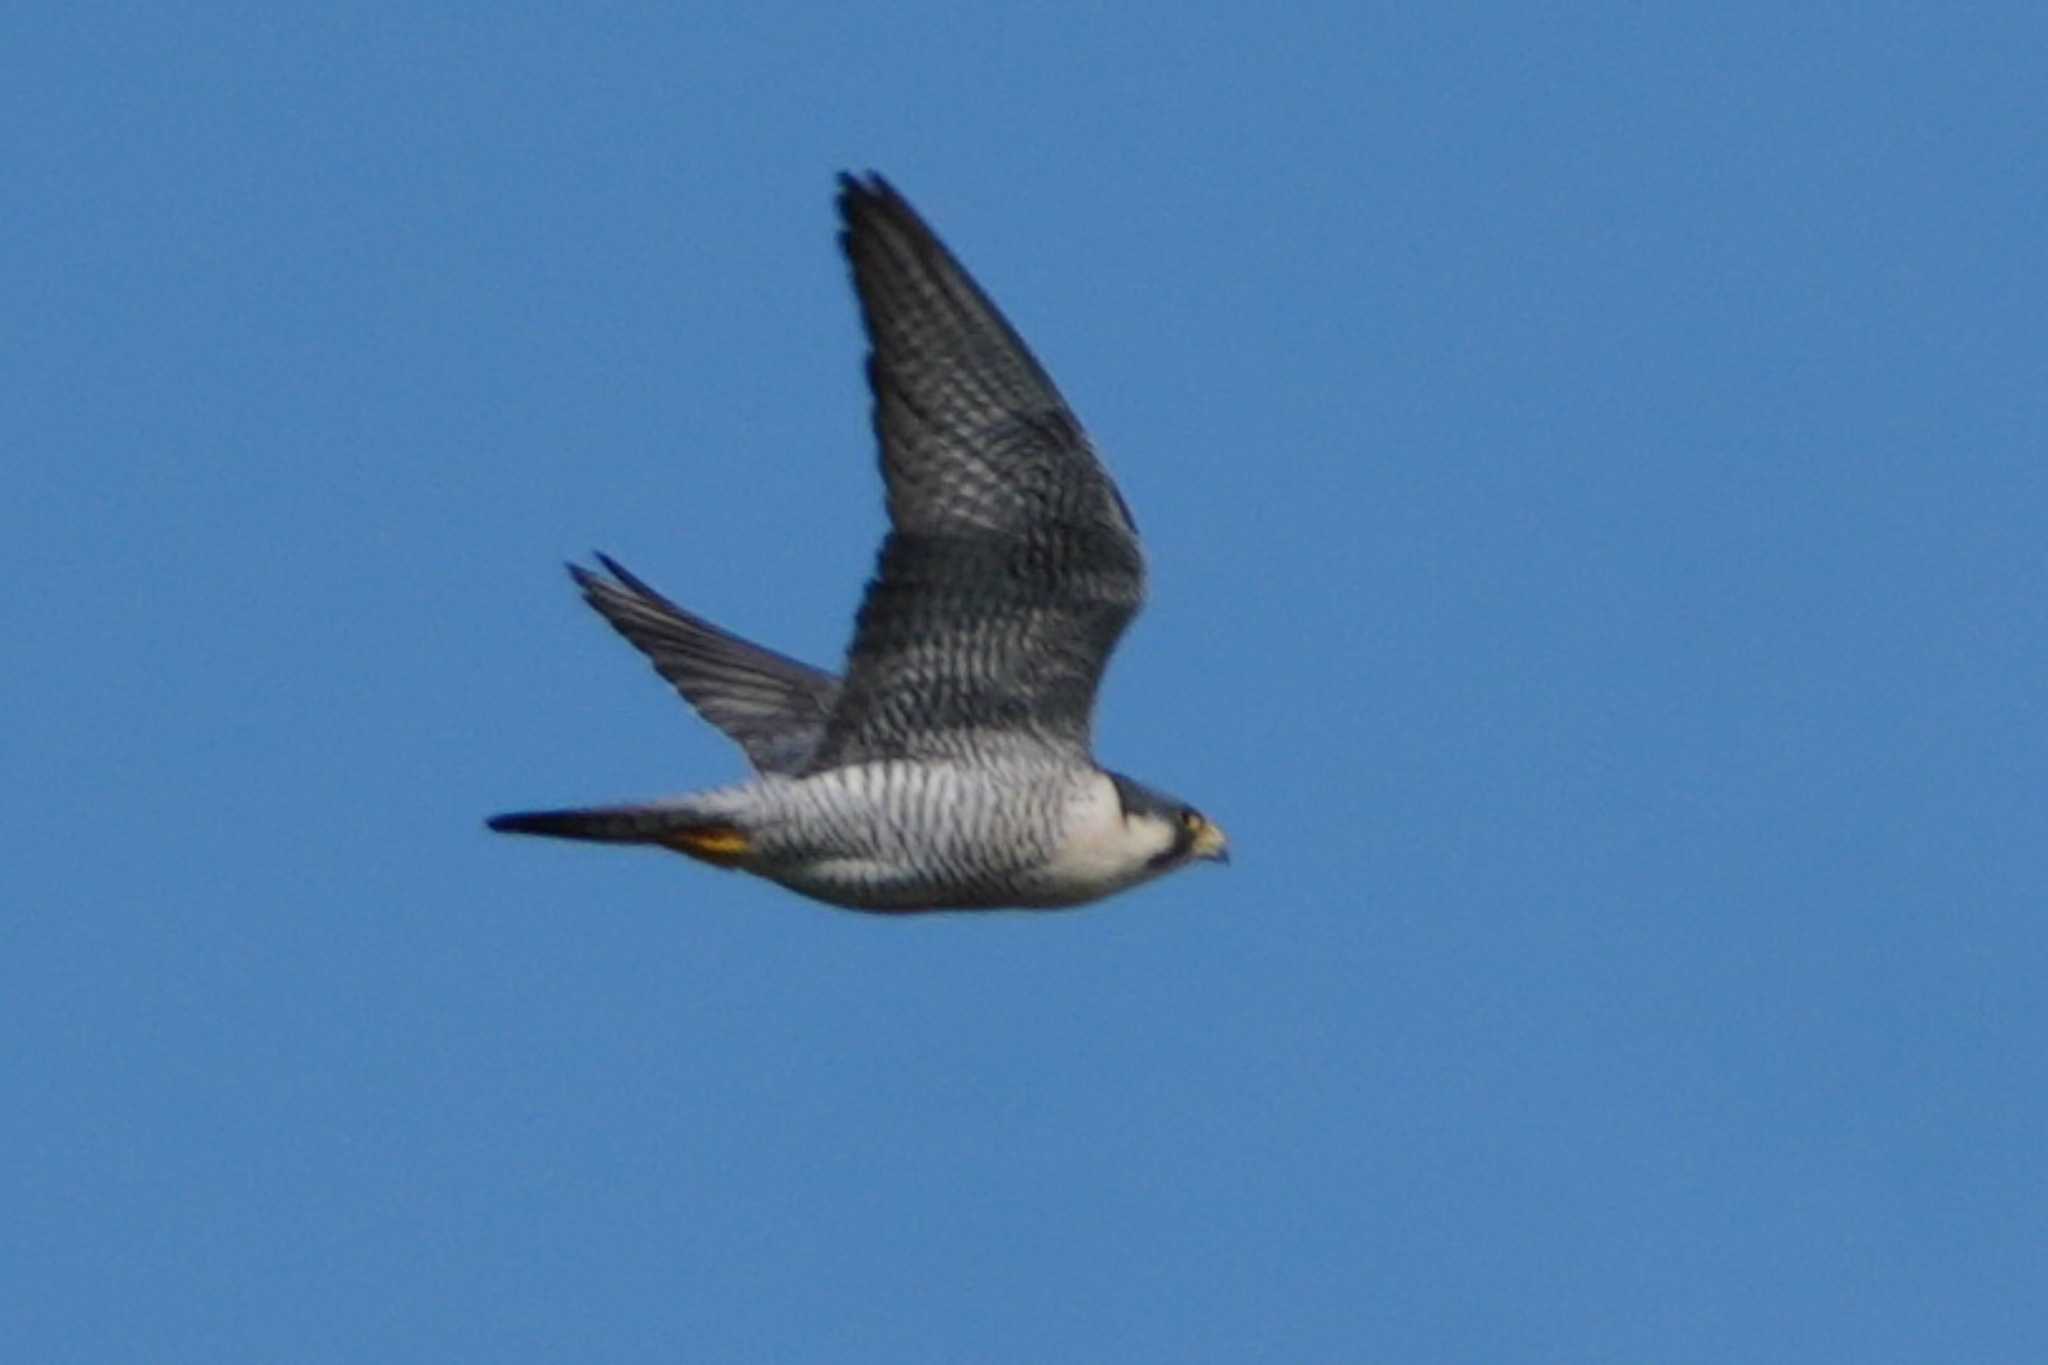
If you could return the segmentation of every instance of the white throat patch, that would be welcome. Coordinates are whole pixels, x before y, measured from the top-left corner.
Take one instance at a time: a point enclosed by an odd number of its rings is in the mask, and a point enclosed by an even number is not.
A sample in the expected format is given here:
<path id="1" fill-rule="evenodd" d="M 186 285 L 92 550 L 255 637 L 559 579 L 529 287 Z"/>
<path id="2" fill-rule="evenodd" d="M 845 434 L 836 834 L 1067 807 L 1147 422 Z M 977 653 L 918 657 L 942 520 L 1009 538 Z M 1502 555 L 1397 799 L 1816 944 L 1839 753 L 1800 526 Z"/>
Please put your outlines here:
<path id="1" fill-rule="evenodd" d="M 1077 786 L 1066 803 L 1064 837 L 1043 869 L 1048 891 L 1056 895 L 1092 898 L 1143 881 L 1166 869 L 1150 867 L 1151 860 L 1172 848 L 1177 835 L 1173 824 L 1159 815 L 1140 812 L 1124 814 L 1114 781 L 1097 773 L 1085 785 Z"/>

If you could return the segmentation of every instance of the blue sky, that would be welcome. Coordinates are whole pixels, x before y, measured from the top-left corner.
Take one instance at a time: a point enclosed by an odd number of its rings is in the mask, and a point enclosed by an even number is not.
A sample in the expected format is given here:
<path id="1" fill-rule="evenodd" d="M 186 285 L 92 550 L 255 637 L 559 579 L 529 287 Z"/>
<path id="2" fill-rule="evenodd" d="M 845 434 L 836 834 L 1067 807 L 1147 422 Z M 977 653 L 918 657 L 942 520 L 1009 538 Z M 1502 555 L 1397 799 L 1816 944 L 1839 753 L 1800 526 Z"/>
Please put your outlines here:
<path id="1" fill-rule="evenodd" d="M 7 556 L 0 1086 L 0 1336 L 33 1361 L 2041 1360 L 2048 745 L 2048 367 L 2041 19 L 2033 6 L 729 7 L 19 6 L 3 23 L 7 250 L 0 253 Z M 576 600 L 559 562 L 603 548 L 688 606 L 805 659 L 835 660 L 881 527 L 854 312 L 832 238 L 831 173 L 872 165 L 892 176 L 1000 300 L 1092 428 L 1149 538 L 1154 598 L 1113 667 L 1098 724 L 1104 760 L 1198 802 L 1232 832 L 1235 857 L 1077 914 L 872 920 L 666 856 L 491 837 L 488 811 L 675 792 L 737 776 L 741 761 Z"/>

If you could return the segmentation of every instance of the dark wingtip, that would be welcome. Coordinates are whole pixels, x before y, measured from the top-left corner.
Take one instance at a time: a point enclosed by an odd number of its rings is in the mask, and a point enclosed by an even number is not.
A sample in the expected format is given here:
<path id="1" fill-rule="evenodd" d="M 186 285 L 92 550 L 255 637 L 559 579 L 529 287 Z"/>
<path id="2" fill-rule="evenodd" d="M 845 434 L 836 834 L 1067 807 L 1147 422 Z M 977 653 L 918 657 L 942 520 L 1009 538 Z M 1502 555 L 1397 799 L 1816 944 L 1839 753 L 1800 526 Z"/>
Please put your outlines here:
<path id="1" fill-rule="evenodd" d="M 623 575 L 619 565 L 602 551 L 592 550 L 591 555 L 603 568 L 615 575 Z M 594 576 L 588 568 L 574 560 L 565 561 L 565 566 L 572 577 L 580 581 Z"/>
<path id="2" fill-rule="evenodd" d="M 878 172 L 871 168 L 862 172 L 841 171 L 837 174 L 836 179 L 842 199 L 852 199 L 880 197 L 894 192 L 888 181 Z"/>
<path id="3" fill-rule="evenodd" d="M 565 567 L 572 580 L 587 598 L 594 602 L 601 593 L 616 592 L 622 588 L 632 593 L 664 604 L 667 600 L 611 557 L 600 551 L 592 551 L 593 556 L 610 577 L 610 582 L 585 566 L 574 561 L 565 562 Z"/>
<path id="4" fill-rule="evenodd" d="M 600 594 L 624 591 L 680 617 L 689 618 L 688 613 L 610 556 L 600 551 L 592 551 L 594 556 L 614 581 L 606 582 L 590 571 L 573 563 L 569 566 L 570 574 L 594 606 Z"/>
<path id="5" fill-rule="evenodd" d="M 879 172 L 871 169 L 858 174 L 842 171 L 837 175 L 838 193 L 837 202 L 842 220 L 850 231 L 861 218 L 877 214 L 898 217 L 916 217 L 909 209 L 907 202 L 893 184 Z"/>
<path id="6" fill-rule="evenodd" d="M 673 606 L 666 598 L 616 560 L 601 552 L 593 552 L 605 569 L 623 586 L 643 597 L 659 603 Z"/>

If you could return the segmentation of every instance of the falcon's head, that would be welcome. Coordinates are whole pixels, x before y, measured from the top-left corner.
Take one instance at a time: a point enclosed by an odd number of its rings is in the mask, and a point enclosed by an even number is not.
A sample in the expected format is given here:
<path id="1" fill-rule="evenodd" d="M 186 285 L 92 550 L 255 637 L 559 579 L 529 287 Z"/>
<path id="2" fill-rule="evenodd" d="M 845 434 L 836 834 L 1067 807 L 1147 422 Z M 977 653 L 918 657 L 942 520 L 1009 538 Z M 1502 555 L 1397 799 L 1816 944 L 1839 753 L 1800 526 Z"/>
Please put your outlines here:
<path id="1" fill-rule="evenodd" d="M 1167 794 L 1158 792 L 1120 774 L 1110 773 L 1128 835 L 1146 845 L 1145 866 L 1155 872 L 1162 872 L 1196 859 L 1229 863 L 1228 842 L 1223 830 L 1191 805 Z"/>

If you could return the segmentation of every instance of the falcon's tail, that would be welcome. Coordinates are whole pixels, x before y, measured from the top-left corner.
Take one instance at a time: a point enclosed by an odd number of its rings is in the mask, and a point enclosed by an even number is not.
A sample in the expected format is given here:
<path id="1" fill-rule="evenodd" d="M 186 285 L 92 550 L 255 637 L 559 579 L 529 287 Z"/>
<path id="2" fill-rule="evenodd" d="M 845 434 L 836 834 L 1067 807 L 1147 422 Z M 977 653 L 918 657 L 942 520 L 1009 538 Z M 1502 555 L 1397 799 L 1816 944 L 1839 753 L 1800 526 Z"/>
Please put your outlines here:
<path id="1" fill-rule="evenodd" d="M 670 804 L 588 808 L 509 813 L 491 817 L 486 823 L 491 830 L 601 842 L 659 845 L 724 868 L 745 866 L 753 849 L 746 832 L 730 820 L 710 816 L 698 806 Z"/>

